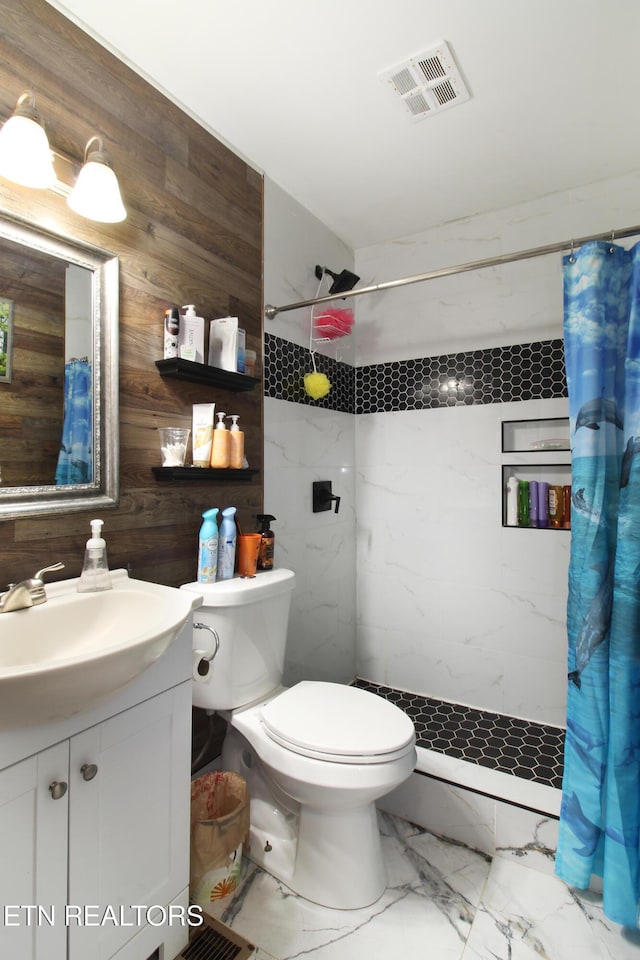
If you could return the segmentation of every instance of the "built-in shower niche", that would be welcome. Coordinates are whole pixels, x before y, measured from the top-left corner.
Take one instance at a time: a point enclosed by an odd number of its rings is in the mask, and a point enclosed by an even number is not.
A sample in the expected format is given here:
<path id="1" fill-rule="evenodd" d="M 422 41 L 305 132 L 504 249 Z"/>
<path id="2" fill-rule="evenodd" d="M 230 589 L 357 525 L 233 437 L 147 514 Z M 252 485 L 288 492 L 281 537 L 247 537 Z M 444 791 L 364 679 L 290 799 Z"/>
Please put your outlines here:
<path id="1" fill-rule="evenodd" d="M 545 482 L 552 486 L 564 487 L 571 484 L 571 456 L 569 430 L 569 419 L 564 417 L 502 421 L 502 461 L 501 472 L 502 494 L 502 526 L 517 529 L 568 530 L 568 526 L 528 527 L 514 527 L 507 523 L 507 484 L 510 477 L 514 476 L 519 480 Z"/>

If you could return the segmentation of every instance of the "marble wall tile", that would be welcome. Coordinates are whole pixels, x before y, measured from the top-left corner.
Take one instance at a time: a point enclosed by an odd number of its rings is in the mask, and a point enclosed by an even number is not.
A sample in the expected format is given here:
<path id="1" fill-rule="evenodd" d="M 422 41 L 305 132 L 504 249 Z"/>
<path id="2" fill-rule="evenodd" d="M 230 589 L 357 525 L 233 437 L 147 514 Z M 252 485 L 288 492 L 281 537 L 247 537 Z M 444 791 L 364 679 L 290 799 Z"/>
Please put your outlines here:
<path id="1" fill-rule="evenodd" d="M 273 527 L 276 534 L 275 563 L 290 568 L 296 573 L 296 585 L 292 601 L 285 662 L 285 683 L 290 684 L 304 678 L 348 682 L 355 675 L 355 597 L 353 586 L 355 563 L 355 434 L 352 415 L 314 408 L 267 397 L 265 401 L 265 510 L 278 518 Z M 340 512 L 312 513 L 312 482 L 319 479 L 331 479 L 334 492 L 341 497 Z"/>
<path id="2" fill-rule="evenodd" d="M 420 825 L 435 834 L 457 841 L 472 849 L 491 856 L 495 848 L 495 802 L 494 800 L 415 773 L 403 784 L 378 801 L 378 809 Z"/>
<path id="3" fill-rule="evenodd" d="M 516 402 L 459 408 L 364 415 L 356 417 L 357 517 L 358 673 L 392 685 L 548 723 L 563 723 L 566 695 L 566 582 L 569 536 L 562 531 L 515 530 L 502 528 L 501 419 L 529 419 L 566 414 L 566 400 Z M 412 469 L 406 469 L 409 450 Z"/>
<path id="4" fill-rule="evenodd" d="M 274 182 L 266 176 L 264 186 L 264 302 L 279 306 L 297 302 L 315 297 L 318 289 L 318 281 L 314 273 L 316 265 L 327 266 L 332 270 L 353 269 L 354 252 L 314 216 L 303 208 Z M 308 347 L 310 332 L 310 308 L 278 313 L 274 319 L 265 319 L 265 330 L 286 340 Z M 342 360 L 353 363 L 354 339 L 348 338 L 341 343 Z M 318 352 L 335 356 L 334 346 L 318 344 Z M 323 292 L 327 290 L 326 280 Z"/>

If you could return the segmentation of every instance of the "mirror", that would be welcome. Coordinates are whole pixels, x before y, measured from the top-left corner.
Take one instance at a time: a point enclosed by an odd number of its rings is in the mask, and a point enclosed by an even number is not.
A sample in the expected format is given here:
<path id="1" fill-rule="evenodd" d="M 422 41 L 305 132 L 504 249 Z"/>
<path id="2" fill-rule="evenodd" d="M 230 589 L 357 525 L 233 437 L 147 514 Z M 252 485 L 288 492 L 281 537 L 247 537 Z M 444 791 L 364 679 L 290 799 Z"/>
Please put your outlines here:
<path id="1" fill-rule="evenodd" d="M 118 259 L 112 253 L 62 237 L 0 213 L 0 518 L 6 519 L 111 507 L 117 504 L 119 436 L 118 425 Z"/>

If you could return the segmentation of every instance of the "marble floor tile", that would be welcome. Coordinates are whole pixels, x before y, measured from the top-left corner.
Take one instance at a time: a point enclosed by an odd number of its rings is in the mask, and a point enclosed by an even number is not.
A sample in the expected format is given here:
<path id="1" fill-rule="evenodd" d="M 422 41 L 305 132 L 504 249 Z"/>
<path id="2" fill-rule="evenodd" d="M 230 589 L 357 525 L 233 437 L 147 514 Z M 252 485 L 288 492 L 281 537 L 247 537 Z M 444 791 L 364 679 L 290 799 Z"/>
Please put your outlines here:
<path id="1" fill-rule="evenodd" d="M 606 919 L 602 911 L 600 895 L 591 892 L 574 890 L 557 878 L 500 858 L 494 858 L 462 960 L 602 960 L 640 960 L 640 937 L 636 931 L 627 931 Z"/>
<path id="2" fill-rule="evenodd" d="M 603 917 L 598 894 L 571 890 L 557 878 L 503 858 L 492 859 L 459 843 L 441 838 L 392 814 L 378 814 L 389 885 L 381 898 L 367 909 L 343 911 L 321 907 L 299 897 L 274 878 L 246 860 L 241 886 L 231 903 L 218 905 L 210 911 L 248 940 L 258 945 L 254 960 L 388 960 L 392 958 L 426 958 L 438 960 L 640 960 L 640 935 L 626 932 Z"/>

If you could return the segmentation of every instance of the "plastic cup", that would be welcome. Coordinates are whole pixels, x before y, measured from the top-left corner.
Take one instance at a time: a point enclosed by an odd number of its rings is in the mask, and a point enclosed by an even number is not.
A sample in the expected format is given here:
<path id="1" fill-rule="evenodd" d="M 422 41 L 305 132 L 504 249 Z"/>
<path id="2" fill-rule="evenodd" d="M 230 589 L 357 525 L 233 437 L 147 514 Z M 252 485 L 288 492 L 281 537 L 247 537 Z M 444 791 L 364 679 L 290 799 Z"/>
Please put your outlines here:
<path id="1" fill-rule="evenodd" d="M 190 433 L 190 428 L 162 427 L 158 429 L 162 458 L 162 467 L 180 466 L 184 466 Z"/>
<path id="2" fill-rule="evenodd" d="M 255 577 L 257 569 L 257 564 L 260 546 L 262 538 L 261 533 L 254 533 L 252 534 L 239 534 L 237 538 L 237 546 L 238 558 L 237 563 L 238 573 L 240 577 L 250 578 Z"/>

